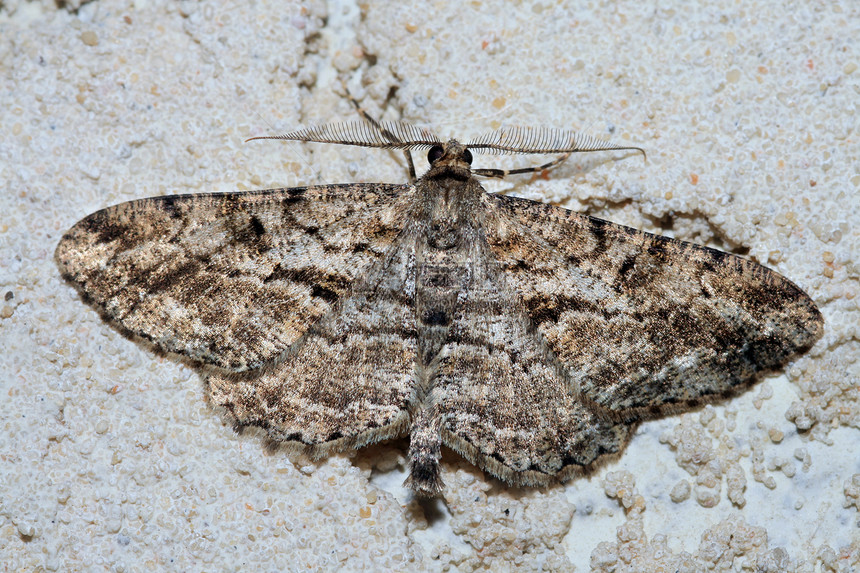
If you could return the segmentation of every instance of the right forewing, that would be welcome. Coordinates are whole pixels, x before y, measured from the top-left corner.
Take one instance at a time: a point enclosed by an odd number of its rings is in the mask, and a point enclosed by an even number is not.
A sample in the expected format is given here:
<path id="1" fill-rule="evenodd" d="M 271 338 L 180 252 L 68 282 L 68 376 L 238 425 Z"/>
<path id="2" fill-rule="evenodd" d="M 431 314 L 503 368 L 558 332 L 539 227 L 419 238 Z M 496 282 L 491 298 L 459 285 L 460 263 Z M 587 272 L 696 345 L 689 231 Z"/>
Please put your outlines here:
<path id="1" fill-rule="evenodd" d="M 142 337 L 163 350 L 232 372 L 258 368 L 287 350 L 351 288 L 351 284 L 383 256 L 408 221 L 415 188 L 409 185 L 353 184 L 234 193 L 168 196 L 127 202 L 98 211 L 77 223 L 60 241 L 55 255 L 62 272 L 106 318 L 131 334 Z"/>

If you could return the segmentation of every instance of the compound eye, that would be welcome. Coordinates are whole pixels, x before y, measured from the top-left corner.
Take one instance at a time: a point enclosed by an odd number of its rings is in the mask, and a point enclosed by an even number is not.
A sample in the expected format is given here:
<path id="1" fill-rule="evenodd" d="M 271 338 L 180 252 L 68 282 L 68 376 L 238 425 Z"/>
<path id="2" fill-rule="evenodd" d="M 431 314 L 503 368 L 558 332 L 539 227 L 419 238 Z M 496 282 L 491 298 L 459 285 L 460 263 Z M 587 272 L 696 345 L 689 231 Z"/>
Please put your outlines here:
<path id="1" fill-rule="evenodd" d="M 440 146 L 436 145 L 431 148 L 428 153 L 428 161 L 431 165 L 441 158 L 444 154 L 444 149 Z"/>
<path id="2" fill-rule="evenodd" d="M 463 153 L 463 159 L 467 164 L 471 165 L 473 160 L 473 157 L 471 153 L 468 149 L 465 149 Z"/>

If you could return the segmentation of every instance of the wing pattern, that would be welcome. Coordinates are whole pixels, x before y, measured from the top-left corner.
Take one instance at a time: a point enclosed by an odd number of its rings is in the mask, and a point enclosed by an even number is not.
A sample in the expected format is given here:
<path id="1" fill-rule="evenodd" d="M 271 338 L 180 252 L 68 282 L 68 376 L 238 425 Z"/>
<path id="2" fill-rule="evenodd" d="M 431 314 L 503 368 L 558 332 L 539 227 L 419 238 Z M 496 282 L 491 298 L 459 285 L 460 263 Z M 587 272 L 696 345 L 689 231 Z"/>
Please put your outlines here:
<path id="1" fill-rule="evenodd" d="M 590 408 L 573 393 L 557 360 L 534 328 L 530 317 L 524 313 L 518 297 L 495 263 L 486 256 L 475 264 L 471 285 L 455 318 L 449 340 L 440 353 L 440 362 L 435 377 L 444 443 L 477 465 L 509 482 L 525 485 L 545 484 L 553 478 L 565 479 L 582 473 L 606 456 L 613 457 L 621 452 L 635 428 L 632 424 L 617 423 Z"/>
<path id="2" fill-rule="evenodd" d="M 404 185 L 359 184 L 271 190 L 258 192 L 169 196 L 126 202 L 94 213 L 76 224 L 60 241 L 55 255 L 62 272 L 104 316 L 127 332 L 147 340 L 160 349 L 227 370 L 240 371 L 258 369 L 290 348 L 318 319 L 330 311 L 337 300 L 384 255 L 408 219 L 415 187 Z"/>
<path id="3" fill-rule="evenodd" d="M 310 327 L 290 353 L 271 366 L 237 375 L 212 374 L 207 377 L 208 395 L 212 404 L 226 411 L 238 427 L 253 426 L 265 430 L 270 438 L 316 457 L 327 453 L 404 435 L 409 429 L 409 409 L 414 390 L 414 369 L 417 341 L 414 313 L 414 233 L 408 233 L 355 284 L 350 292 L 336 303 L 331 311 Z"/>
<path id="4" fill-rule="evenodd" d="M 726 395 L 752 381 L 758 372 L 779 366 L 799 350 L 811 346 L 821 335 L 823 322 L 817 308 L 803 291 L 776 273 L 740 257 L 682 241 L 654 235 L 545 204 L 509 197 L 485 195 L 484 200 L 491 213 L 486 231 L 489 247 L 519 298 L 521 305 L 556 358 L 562 363 L 572 391 L 612 413 L 616 419 L 634 419 L 701 402 L 708 397 Z"/>

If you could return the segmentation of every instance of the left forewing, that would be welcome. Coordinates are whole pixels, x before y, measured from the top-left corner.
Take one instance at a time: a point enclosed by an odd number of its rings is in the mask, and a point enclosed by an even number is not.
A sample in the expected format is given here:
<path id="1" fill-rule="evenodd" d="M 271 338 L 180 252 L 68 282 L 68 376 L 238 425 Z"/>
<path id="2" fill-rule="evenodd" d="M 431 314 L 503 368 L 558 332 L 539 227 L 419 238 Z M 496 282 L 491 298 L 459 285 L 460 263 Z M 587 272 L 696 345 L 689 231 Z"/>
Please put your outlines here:
<path id="1" fill-rule="evenodd" d="M 670 238 L 654 235 L 549 205 L 504 196 L 486 195 L 483 199 L 489 211 L 485 230 L 488 243 L 508 282 L 518 294 L 524 311 L 566 370 L 571 390 L 614 413 L 617 418 L 630 419 L 696 403 L 711 396 L 726 395 L 753 380 L 758 372 L 780 366 L 799 351 L 811 346 L 822 334 L 823 320 L 811 298 L 783 276 L 740 257 Z"/>

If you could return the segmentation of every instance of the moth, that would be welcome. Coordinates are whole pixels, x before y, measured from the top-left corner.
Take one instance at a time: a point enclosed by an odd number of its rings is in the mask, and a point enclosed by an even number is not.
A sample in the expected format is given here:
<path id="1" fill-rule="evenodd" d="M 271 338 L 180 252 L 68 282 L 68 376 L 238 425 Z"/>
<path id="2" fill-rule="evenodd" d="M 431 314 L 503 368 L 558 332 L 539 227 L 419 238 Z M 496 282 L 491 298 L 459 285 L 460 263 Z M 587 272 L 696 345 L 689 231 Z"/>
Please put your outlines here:
<path id="1" fill-rule="evenodd" d="M 545 203 L 486 193 L 478 180 L 535 170 L 472 169 L 472 153 L 561 154 L 538 169 L 553 167 L 572 153 L 635 149 L 556 129 L 504 128 L 465 144 L 404 123 L 366 121 L 304 129 L 276 138 L 405 150 L 412 174 L 411 150 L 428 150 L 429 170 L 405 184 L 338 184 L 231 193 L 173 195 L 130 201 L 95 212 L 74 225 L 60 240 L 55 256 L 62 274 L 105 319 L 127 335 L 201 367 L 208 399 L 238 428 L 260 427 L 271 440 L 315 457 L 408 435 L 410 472 L 406 485 L 420 496 L 437 496 L 443 488 L 440 470 L 441 446 L 449 447 L 490 474 L 514 485 L 539 485 L 576 476 L 621 453 L 639 422 L 689 409 L 749 388 L 761 372 L 778 368 L 821 338 L 824 320 L 810 297 L 784 276 L 739 256 L 622 226 Z"/>

